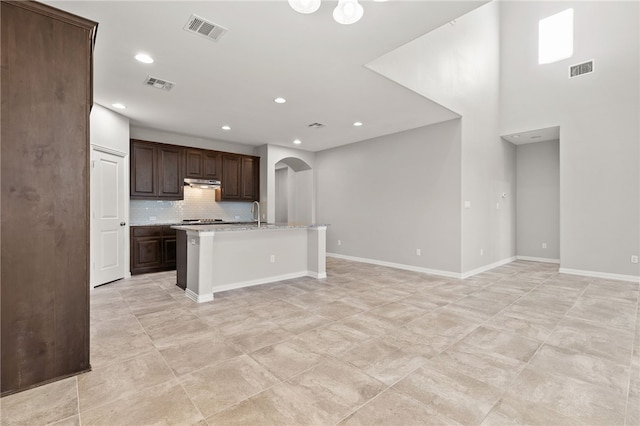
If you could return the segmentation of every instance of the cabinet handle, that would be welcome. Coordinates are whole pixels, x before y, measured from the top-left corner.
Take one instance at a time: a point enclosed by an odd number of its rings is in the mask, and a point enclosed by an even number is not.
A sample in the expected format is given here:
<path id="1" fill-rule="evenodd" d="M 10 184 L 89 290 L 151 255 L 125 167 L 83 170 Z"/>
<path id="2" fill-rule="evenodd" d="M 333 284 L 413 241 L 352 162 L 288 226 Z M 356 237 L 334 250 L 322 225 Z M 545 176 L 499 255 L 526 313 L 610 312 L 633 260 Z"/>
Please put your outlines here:
<path id="1" fill-rule="evenodd" d="M 125 226 L 126 224 L 126 222 L 120 222 L 120 226 Z"/>

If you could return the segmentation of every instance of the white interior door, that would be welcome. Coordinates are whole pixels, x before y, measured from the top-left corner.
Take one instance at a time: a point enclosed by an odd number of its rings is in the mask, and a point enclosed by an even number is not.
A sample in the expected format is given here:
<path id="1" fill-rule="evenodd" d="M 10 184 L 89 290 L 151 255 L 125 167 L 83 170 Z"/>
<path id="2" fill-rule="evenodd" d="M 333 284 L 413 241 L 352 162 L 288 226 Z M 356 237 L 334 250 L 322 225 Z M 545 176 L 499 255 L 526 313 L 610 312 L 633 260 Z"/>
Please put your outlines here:
<path id="1" fill-rule="evenodd" d="M 91 186 L 92 220 L 91 219 L 92 283 L 93 287 L 125 277 L 125 232 L 126 228 L 123 184 L 125 176 L 124 163 L 124 158 L 110 153 L 94 150 L 92 163 Z"/>

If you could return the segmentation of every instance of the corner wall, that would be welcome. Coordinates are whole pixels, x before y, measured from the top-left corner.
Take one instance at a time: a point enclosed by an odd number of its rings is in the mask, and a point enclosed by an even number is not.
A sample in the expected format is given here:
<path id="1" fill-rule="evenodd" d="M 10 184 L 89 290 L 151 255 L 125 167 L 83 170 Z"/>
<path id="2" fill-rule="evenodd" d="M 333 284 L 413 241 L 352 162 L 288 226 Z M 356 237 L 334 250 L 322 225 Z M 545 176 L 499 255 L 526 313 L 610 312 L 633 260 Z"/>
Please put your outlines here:
<path id="1" fill-rule="evenodd" d="M 461 236 L 462 252 L 459 269 L 466 276 L 511 261 L 515 256 L 515 147 L 500 138 L 499 125 L 500 41 L 500 3 L 494 2 L 482 6 L 366 65 L 371 69 L 412 90 L 454 111 L 461 116 L 461 146 L 462 164 L 458 206 L 468 203 L 468 207 L 461 210 Z"/>
<path id="2" fill-rule="evenodd" d="M 561 271 L 589 275 L 638 280 L 640 265 L 630 263 L 630 256 L 640 254 L 640 81 L 640 3 L 615 1 L 601 2 L 502 2 L 501 91 L 501 135 L 560 125 L 560 249 Z M 552 64 L 537 65 L 537 26 L 539 20 L 569 8 L 574 8 L 574 53 L 572 57 Z M 568 79 L 568 66 L 594 59 L 594 73 Z"/>
<path id="3" fill-rule="evenodd" d="M 317 222 L 330 224 L 327 230 L 327 252 L 344 256 L 356 257 L 376 262 L 391 263 L 458 277 L 460 270 L 460 154 L 460 120 L 452 120 L 446 122 L 348 145 L 316 153 L 317 193 Z M 418 248 L 422 251 L 419 257 L 415 252 Z"/>

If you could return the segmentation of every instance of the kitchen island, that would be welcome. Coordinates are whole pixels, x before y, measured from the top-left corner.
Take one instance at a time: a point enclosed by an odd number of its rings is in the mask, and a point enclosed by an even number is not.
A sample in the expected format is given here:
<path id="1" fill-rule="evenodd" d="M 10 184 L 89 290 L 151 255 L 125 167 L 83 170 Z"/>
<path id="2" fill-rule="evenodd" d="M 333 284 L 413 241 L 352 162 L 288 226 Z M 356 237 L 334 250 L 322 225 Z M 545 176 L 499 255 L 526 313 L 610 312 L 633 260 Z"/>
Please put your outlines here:
<path id="1" fill-rule="evenodd" d="M 179 233 L 184 232 L 182 240 L 186 245 L 186 262 L 179 262 L 177 274 L 186 277 L 185 295 L 198 303 L 214 300 L 214 293 L 239 288 L 306 276 L 317 278 L 326 278 L 326 225 L 319 225 L 227 224 L 200 225 L 179 225 L 173 226 Z"/>

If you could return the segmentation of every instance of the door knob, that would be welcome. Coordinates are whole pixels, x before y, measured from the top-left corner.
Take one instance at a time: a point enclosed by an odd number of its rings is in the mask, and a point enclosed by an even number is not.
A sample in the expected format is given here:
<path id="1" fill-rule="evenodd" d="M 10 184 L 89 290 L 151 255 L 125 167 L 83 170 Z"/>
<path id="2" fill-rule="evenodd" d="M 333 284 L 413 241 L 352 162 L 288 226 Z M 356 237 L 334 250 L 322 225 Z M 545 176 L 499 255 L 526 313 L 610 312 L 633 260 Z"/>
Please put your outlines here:
<path id="1" fill-rule="evenodd" d="M 126 224 L 126 222 L 120 222 L 120 226 L 125 226 Z"/>

